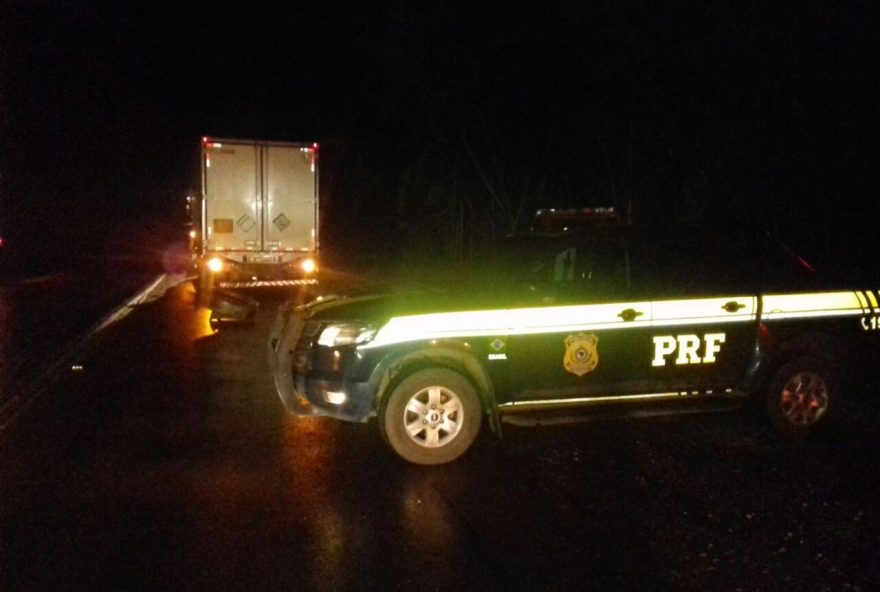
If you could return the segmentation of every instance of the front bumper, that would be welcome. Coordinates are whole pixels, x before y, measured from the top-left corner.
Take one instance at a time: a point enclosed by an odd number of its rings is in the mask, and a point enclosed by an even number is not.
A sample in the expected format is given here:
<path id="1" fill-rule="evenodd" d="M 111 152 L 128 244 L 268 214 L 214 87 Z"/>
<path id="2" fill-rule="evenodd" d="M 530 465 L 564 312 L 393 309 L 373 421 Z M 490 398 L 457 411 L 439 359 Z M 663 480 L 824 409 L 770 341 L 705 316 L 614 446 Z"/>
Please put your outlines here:
<path id="1" fill-rule="evenodd" d="M 301 315 L 292 310 L 291 305 L 285 305 L 281 310 L 270 335 L 269 348 L 269 362 L 277 392 L 286 409 L 294 415 L 302 416 L 319 415 L 352 422 L 366 422 L 372 414 L 373 402 L 372 389 L 367 381 L 355 381 L 347 379 L 344 371 L 329 373 L 310 372 L 316 353 L 306 349 L 296 349 L 305 323 Z"/>

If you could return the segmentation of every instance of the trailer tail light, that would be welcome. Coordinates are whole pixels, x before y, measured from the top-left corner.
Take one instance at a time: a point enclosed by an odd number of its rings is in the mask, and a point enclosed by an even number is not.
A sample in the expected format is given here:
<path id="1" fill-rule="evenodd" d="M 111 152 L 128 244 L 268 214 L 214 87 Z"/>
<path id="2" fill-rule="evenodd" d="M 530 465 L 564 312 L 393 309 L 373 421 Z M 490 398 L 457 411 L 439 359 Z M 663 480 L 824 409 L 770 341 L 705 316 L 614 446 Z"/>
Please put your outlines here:
<path id="1" fill-rule="evenodd" d="M 310 161 L 310 169 L 312 173 L 316 172 L 316 168 L 317 154 L 319 147 L 318 143 L 314 143 L 308 147 L 301 147 L 300 151 L 306 154 Z"/>

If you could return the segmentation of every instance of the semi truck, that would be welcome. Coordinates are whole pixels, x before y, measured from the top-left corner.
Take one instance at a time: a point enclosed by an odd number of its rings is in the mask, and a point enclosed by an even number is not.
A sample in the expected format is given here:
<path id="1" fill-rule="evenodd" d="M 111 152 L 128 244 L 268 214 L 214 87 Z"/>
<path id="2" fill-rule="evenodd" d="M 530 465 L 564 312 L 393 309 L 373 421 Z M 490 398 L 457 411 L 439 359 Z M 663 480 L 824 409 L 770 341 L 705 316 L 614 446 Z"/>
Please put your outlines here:
<path id="1" fill-rule="evenodd" d="M 319 243 L 319 201 L 318 144 L 213 138 L 203 136 L 201 144 L 201 193 L 191 210 L 195 218 L 190 236 L 194 262 L 198 272 L 198 291 L 209 298 L 215 288 L 238 288 L 309 285 L 317 283 Z"/>

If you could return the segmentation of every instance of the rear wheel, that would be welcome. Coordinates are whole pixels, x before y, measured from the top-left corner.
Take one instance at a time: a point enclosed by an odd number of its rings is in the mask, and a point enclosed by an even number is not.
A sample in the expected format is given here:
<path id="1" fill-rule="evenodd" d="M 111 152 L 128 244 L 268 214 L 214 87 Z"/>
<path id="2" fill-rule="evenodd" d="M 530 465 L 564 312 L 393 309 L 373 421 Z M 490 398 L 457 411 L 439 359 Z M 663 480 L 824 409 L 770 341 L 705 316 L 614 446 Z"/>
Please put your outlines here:
<path id="1" fill-rule="evenodd" d="M 788 434 L 807 434 L 817 431 L 828 423 L 829 413 L 839 405 L 837 389 L 829 366 L 816 358 L 804 357 L 789 361 L 778 369 L 771 383 L 767 398 L 767 411 L 771 421 L 778 431 Z"/>
<path id="2" fill-rule="evenodd" d="M 399 456 L 412 463 L 426 465 L 447 463 L 461 456 L 472 444 L 479 432 L 481 425 L 481 407 L 476 391 L 469 381 L 456 372 L 441 368 L 419 370 L 400 382 L 384 400 L 379 413 L 379 427 L 384 440 Z"/>

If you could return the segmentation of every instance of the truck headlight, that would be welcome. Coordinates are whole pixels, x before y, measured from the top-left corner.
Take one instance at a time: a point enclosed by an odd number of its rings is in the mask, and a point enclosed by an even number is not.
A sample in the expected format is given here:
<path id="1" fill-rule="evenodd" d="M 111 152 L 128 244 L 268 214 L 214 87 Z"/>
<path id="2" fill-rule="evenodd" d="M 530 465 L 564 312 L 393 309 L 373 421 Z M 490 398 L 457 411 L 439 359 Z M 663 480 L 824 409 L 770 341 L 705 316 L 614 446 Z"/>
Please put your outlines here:
<path id="1" fill-rule="evenodd" d="M 375 334 L 375 329 L 369 325 L 357 324 L 338 323 L 329 325 L 322 330 L 317 341 L 318 344 L 327 347 L 334 347 L 348 345 L 357 345 L 365 343 L 371 340 Z"/>
<path id="2" fill-rule="evenodd" d="M 215 273 L 219 273 L 223 269 L 224 265 L 222 258 L 217 257 L 212 257 L 207 263 L 209 270 Z"/>

